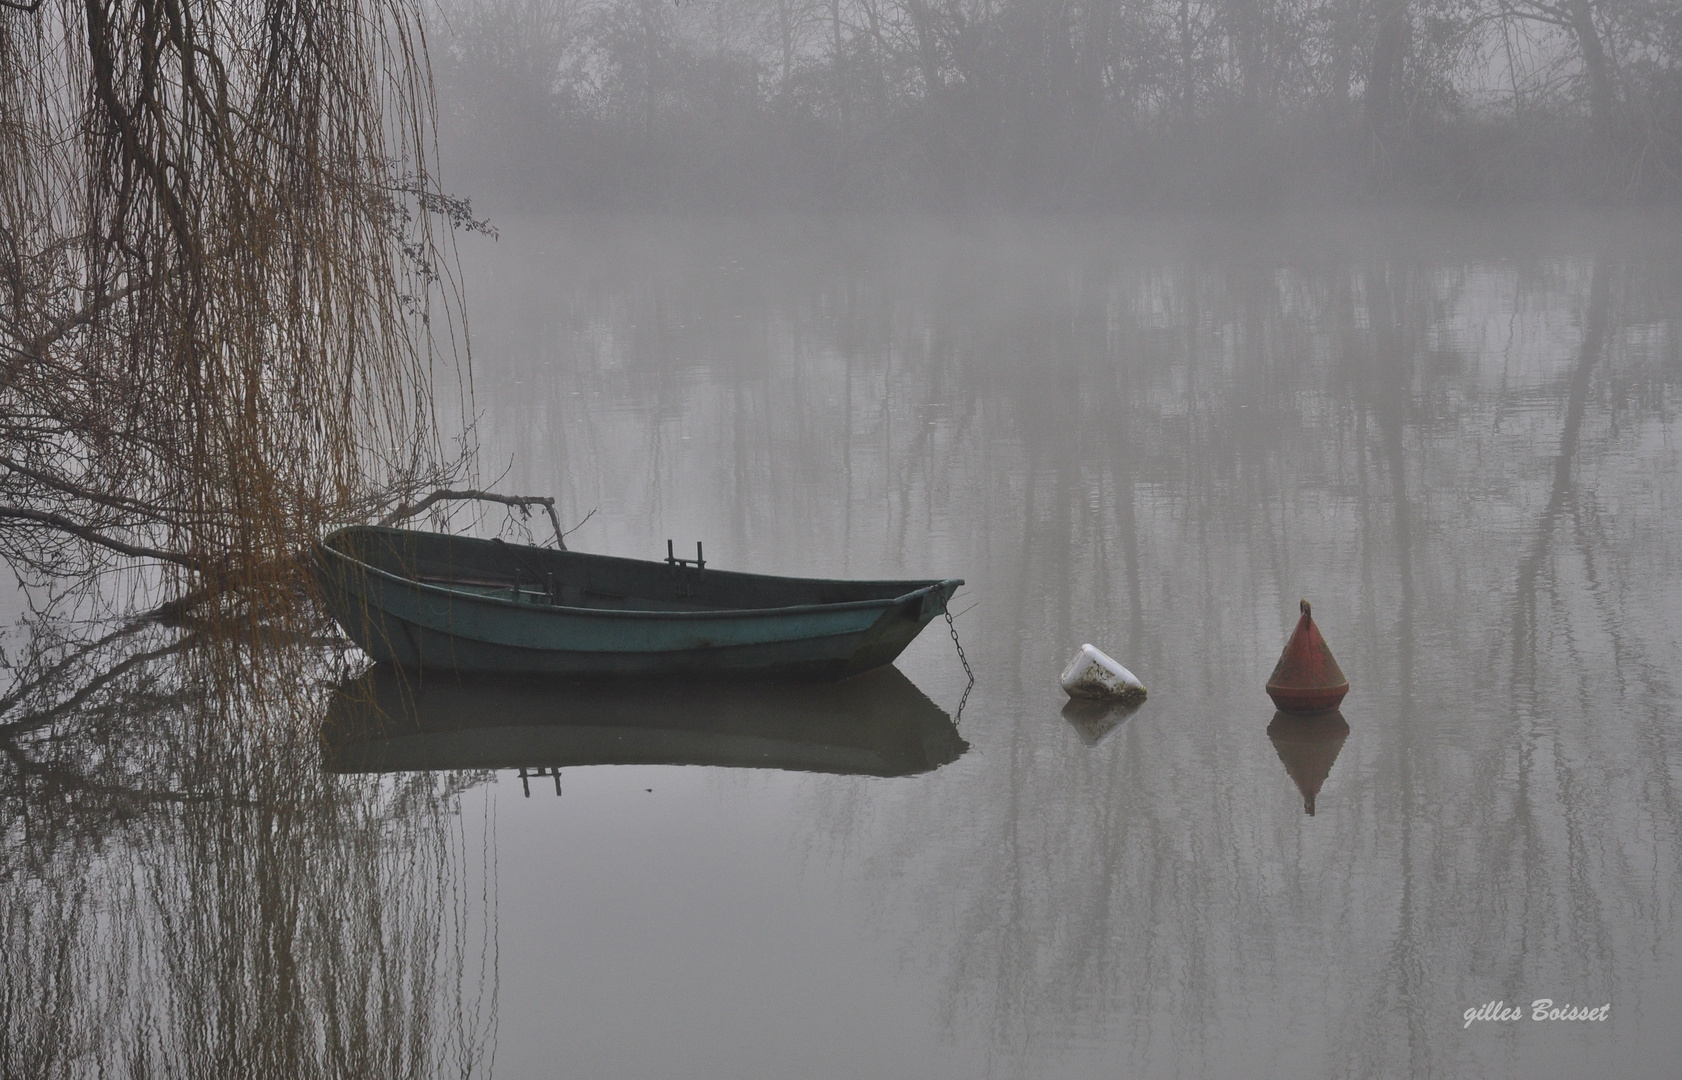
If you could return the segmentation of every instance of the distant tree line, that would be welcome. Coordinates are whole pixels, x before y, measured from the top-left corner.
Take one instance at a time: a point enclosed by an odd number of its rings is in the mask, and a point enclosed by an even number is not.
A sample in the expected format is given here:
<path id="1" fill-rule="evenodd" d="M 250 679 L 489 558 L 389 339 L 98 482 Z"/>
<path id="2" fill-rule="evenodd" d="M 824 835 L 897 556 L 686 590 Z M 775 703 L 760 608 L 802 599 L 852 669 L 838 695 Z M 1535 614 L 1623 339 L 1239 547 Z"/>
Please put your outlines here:
<path id="1" fill-rule="evenodd" d="M 614 205 L 748 202 L 767 198 L 801 203 L 1102 202 L 1130 199 L 1248 201 L 1381 189 L 1421 190 L 1457 198 L 1569 194 L 1616 199 L 1674 196 L 1682 169 L 1682 5 L 1672 0 L 682 0 L 446 0 L 433 41 L 448 136 L 475 185 L 498 187 L 522 199 Z"/>

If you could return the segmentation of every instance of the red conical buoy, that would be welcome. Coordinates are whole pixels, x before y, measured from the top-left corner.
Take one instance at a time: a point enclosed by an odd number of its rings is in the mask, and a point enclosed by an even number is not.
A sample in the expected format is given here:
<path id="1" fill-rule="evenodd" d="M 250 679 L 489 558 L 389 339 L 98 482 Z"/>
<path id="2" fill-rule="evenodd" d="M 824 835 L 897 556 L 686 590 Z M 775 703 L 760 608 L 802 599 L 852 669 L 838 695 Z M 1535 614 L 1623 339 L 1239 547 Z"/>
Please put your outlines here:
<path id="1" fill-rule="evenodd" d="M 1266 691 L 1280 710 L 1299 713 L 1319 712 L 1337 707 L 1349 690 L 1349 685 L 1312 619 L 1309 602 L 1305 599 L 1300 602 L 1301 616 L 1266 687 Z"/>

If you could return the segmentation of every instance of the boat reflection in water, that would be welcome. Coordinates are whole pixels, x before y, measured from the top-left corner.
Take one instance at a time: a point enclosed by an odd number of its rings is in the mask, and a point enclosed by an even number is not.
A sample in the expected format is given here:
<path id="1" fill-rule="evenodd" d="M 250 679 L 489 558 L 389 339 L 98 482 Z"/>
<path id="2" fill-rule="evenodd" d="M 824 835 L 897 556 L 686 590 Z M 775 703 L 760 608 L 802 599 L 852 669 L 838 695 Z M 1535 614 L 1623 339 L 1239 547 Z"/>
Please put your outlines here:
<path id="1" fill-rule="evenodd" d="M 413 672 L 382 664 L 337 686 L 322 728 L 323 761 L 327 770 L 339 773 L 519 769 L 524 774 L 550 775 L 560 768 L 608 764 L 685 764 L 882 776 L 905 776 L 930 771 L 958 758 L 969 748 L 949 717 L 896 668 L 888 667 L 837 684 L 679 684 L 657 687 L 466 679 Z"/>
<path id="2" fill-rule="evenodd" d="M 1305 813 L 1314 816 L 1316 799 L 1351 729 L 1339 710 L 1332 710 L 1327 712 L 1300 716 L 1277 711 L 1268 728 L 1267 733 L 1288 773 L 1304 797 Z"/>
<path id="3" fill-rule="evenodd" d="M 1142 706 L 1079 698 L 1071 698 L 1062 708 L 1061 713 L 1065 720 L 1074 728 L 1085 745 L 1095 747 L 1115 731 Z"/>

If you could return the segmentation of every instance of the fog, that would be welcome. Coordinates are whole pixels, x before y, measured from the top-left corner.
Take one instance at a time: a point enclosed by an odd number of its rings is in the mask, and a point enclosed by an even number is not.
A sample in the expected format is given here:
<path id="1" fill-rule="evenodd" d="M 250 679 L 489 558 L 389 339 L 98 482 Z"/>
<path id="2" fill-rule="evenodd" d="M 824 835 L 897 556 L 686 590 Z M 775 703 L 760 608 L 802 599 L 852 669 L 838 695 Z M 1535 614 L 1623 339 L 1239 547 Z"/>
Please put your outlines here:
<path id="1" fill-rule="evenodd" d="M 0 550 L 17 582 L 0 605 L 0 1077 L 603 1078 L 1673 1076 L 1682 1045 L 1682 615 L 1682 10 L 1674 0 L 501 0 L 334 6 L 0 4 Z M 638 560 L 705 548 L 708 571 L 965 582 L 950 611 L 881 670 L 835 685 L 453 681 L 372 664 L 320 604 L 312 556 L 327 529 L 378 521 Z M 1304 597 L 1352 686 L 1336 726 L 1291 725 L 1263 690 Z M 1150 687 L 1136 710 L 1071 710 L 1057 673 L 1087 641 L 1117 656 Z M 1600 1016 L 1499 1022 L 1477 1009 L 1546 999 Z M 392 515 L 458 486 L 425 516 Z"/>
<path id="2" fill-rule="evenodd" d="M 1546 196 L 1625 201 L 1675 196 L 1682 157 L 1682 16 L 1665 0 L 946 0 L 444 0 L 434 15 L 432 55 L 451 182 L 524 208 L 761 208 L 1263 206 L 1394 197 L 1445 202 L 1526 200 Z"/>

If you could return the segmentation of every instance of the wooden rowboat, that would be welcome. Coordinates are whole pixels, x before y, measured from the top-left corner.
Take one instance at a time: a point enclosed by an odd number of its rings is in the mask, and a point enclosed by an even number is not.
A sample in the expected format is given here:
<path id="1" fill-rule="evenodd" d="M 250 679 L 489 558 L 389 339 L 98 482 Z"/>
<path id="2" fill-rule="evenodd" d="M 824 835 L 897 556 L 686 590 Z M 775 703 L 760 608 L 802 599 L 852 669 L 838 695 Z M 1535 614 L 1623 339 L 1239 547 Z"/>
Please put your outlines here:
<path id="1" fill-rule="evenodd" d="M 832 680 L 891 663 L 930 620 L 942 614 L 962 580 L 844 581 L 782 577 L 717 570 L 695 560 L 642 561 L 392 528 L 357 526 L 334 531 L 316 546 L 317 579 L 325 606 L 353 641 L 375 659 L 418 670 L 581 677 L 748 677 Z"/>

